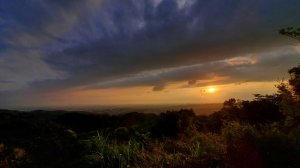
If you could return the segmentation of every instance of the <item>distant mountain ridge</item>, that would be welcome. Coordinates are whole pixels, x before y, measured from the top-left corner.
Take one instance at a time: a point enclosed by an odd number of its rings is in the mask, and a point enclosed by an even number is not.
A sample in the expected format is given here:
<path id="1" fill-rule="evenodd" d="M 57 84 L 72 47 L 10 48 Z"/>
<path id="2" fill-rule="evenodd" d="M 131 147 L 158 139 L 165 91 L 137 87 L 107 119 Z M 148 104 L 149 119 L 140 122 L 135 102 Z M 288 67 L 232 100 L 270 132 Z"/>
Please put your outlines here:
<path id="1" fill-rule="evenodd" d="M 42 111 L 73 111 L 88 112 L 100 114 L 105 114 L 103 113 L 112 114 L 120 114 L 132 112 L 149 113 L 154 113 L 156 114 L 167 111 L 177 111 L 181 109 L 193 109 L 194 113 L 198 115 L 209 115 L 215 112 L 220 110 L 222 107 L 222 103 L 211 103 L 207 104 L 183 104 L 155 105 L 106 105 L 108 106 L 101 105 L 97 105 L 75 106 L 71 106 L 49 107 L 21 107 L 16 109 L 16 110 L 25 111 L 34 111 L 38 112 L 39 110 Z"/>

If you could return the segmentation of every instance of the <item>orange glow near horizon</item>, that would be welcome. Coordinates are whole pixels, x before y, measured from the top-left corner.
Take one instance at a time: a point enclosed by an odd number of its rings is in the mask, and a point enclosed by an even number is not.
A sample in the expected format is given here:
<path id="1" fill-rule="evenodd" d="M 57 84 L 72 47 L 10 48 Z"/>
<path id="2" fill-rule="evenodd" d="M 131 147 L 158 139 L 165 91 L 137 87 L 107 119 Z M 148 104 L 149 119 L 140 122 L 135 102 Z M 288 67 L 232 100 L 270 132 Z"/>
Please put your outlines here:
<path id="1" fill-rule="evenodd" d="M 64 92 L 52 94 L 42 95 L 38 97 L 31 97 L 27 100 L 37 100 L 33 103 L 26 101 L 27 105 L 35 105 L 34 103 L 38 103 L 39 105 L 52 106 L 93 105 L 101 105 L 144 104 L 195 104 L 218 103 L 222 103 L 230 98 L 234 98 L 244 100 L 249 100 L 253 99 L 253 94 L 259 93 L 262 94 L 275 94 L 277 89 L 274 86 L 277 82 L 251 82 L 238 84 L 211 85 L 200 87 L 184 87 L 186 82 L 179 82 L 177 83 L 169 84 L 163 91 L 153 91 L 151 87 L 147 86 L 139 87 L 115 88 L 103 89 L 75 90 L 71 90 Z M 52 103 L 48 103 L 50 99 Z"/>

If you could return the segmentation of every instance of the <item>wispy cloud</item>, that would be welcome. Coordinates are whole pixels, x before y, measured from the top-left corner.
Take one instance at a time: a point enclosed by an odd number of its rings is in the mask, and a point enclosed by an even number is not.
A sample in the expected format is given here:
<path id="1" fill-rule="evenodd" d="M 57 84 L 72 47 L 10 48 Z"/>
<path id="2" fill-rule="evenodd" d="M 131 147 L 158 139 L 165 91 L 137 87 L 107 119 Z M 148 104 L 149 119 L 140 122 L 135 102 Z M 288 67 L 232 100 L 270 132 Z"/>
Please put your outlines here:
<path id="1" fill-rule="evenodd" d="M 287 73 L 286 72 L 290 67 L 292 65 L 296 66 L 297 62 L 299 59 L 299 53 L 295 47 L 283 47 L 269 52 L 255 53 L 250 56 L 246 55 L 228 59 L 206 63 L 175 67 L 142 72 L 137 74 L 109 81 L 92 84 L 80 87 L 80 89 L 93 89 L 98 88 L 98 89 L 119 87 L 142 86 L 152 86 L 154 91 L 160 91 L 166 88 L 168 84 L 178 82 L 187 81 L 188 85 L 184 87 L 200 87 L 213 84 L 216 85 L 220 84 L 239 83 L 247 81 L 247 82 L 264 81 L 274 81 L 286 77 Z"/>
<path id="2" fill-rule="evenodd" d="M 29 88 L 31 83 L 39 81 L 56 80 L 60 80 L 67 77 L 67 73 L 58 70 L 54 70 L 50 68 L 48 64 L 41 60 L 39 52 L 29 51 L 31 52 L 25 52 L 11 51 L 0 54 L 0 77 L 1 81 L 7 81 L 5 82 L 0 82 L 0 92 L 7 91 L 12 91 Z"/>

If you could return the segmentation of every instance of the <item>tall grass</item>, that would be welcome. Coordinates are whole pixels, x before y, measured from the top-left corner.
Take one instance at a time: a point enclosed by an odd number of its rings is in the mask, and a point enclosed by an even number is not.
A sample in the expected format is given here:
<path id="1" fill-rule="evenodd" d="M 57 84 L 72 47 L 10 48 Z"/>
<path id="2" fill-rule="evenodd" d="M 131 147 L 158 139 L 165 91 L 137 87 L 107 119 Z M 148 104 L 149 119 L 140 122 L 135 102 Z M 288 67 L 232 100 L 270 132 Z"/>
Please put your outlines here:
<path id="1" fill-rule="evenodd" d="M 195 135 L 193 139 L 184 139 L 178 140 L 165 138 L 167 139 L 156 140 L 150 139 L 146 146 L 142 143 L 132 139 L 125 142 L 119 142 L 115 140 L 112 140 L 102 135 L 99 135 L 87 140 L 82 141 L 87 152 L 85 159 L 85 167 L 94 167 L 107 168 L 111 167 L 115 168 L 136 167 L 188 167 L 214 167 L 217 165 L 225 165 L 221 163 L 225 154 L 225 145 L 223 139 L 217 135 L 209 133 L 208 134 L 200 133 Z"/>
<path id="2" fill-rule="evenodd" d="M 88 153 L 85 158 L 88 163 L 90 167 L 102 167 L 100 168 L 115 167 L 122 168 L 126 167 L 130 167 L 134 164 L 136 159 L 138 158 L 137 156 L 144 150 L 142 144 L 136 141 L 132 140 L 125 142 L 110 141 L 107 137 L 104 137 L 103 135 L 99 135 L 96 137 L 94 137 L 89 140 L 85 140 L 81 142 L 84 144 Z"/>

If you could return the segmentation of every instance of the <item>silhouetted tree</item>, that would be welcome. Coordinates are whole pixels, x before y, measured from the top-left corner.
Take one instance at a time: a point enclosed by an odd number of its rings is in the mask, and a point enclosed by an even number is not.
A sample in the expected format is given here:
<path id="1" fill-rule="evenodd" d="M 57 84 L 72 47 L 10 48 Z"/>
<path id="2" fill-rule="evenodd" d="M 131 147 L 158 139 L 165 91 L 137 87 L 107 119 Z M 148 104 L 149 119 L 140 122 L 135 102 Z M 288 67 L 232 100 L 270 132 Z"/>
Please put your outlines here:
<path id="1" fill-rule="evenodd" d="M 168 111 L 165 113 L 161 113 L 157 122 L 151 130 L 152 136 L 157 137 L 170 137 L 174 138 L 178 137 L 178 135 L 182 134 L 186 134 L 193 129 L 193 124 L 196 119 L 196 116 L 193 110 L 179 110 L 181 111 L 172 112 Z"/>
<path id="2" fill-rule="evenodd" d="M 280 29 L 279 32 L 281 34 L 295 39 L 299 41 L 300 41 L 300 28 L 288 27 L 286 28 Z"/>
<path id="3" fill-rule="evenodd" d="M 286 123 L 284 124 L 293 125 L 297 125 L 300 121 L 300 63 L 298 66 L 294 67 L 287 72 L 290 74 L 290 78 L 288 82 L 289 85 L 282 83 L 277 86 L 279 92 L 278 97 L 280 97 L 281 101 L 281 109 L 283 113 L 286 117 Z M 279 30 L 279 33 L 295 39 L 299 41 L 300 41 L 300 28 L 299 28 L 288 27 L 283 29 Z"/>
<path id="4" fill-rule="evenodd" d="M 300 63 L 298 66 L 293 68 L 288 71 L 290 75 L 289 83 L 291 86 L 293 90 L 295 95 L 298 96 L 300 96 Z"/>

